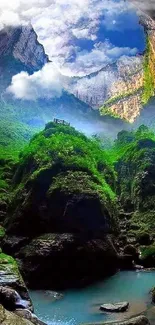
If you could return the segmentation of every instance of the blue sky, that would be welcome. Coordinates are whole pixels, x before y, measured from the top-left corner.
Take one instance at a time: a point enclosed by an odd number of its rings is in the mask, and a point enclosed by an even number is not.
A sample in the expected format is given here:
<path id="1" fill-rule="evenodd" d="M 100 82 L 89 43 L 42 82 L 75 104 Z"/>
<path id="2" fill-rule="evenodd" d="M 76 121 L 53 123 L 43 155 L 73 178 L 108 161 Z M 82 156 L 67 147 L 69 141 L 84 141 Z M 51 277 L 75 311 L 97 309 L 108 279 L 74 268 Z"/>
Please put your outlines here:
<path id="1" fill-rule="evenodd" d="M 124 56 L 134 56 L 138 53 L 143 51 L 145 46 L 143 29 L 139 24 L 139 20 L 135 11 L 131 5 L 131 1 L 117 0 L 12 0 L 8 2 L 5 0 L 0 0 L 0 29 L 7 25 L 17 26 L 23 24 L 32 24 L 38 36 L 39 40 L 43 45 L 47 54 L 52 62 L 52 66 L 46 68 L 32 76 L 22 73 L 12 80 L 17 84 L 17 92 L 19 96 L 19 84 L 22 89 L 21 96 L 25 97 L 25 91 L 29 90 L 29 83 L 38 87 L 43 86 L 42 78 L 47 86 L 47 94 L 53 85 L 53 93 L 60 93 L 63 86 L 64 80 L 61 75 L 68 77 L 79 76 L 85 76 L 101 69 L 107 64 L 109 64 Z M 33 95 L 28 93 L 28 97 Z"/>
<path id="2" fill-rule="evenodd" d="M 138 18 L 136 12 L 132 10 L 129 10 L 129 11 L 121 14 L 117 16 L 117 22 L 116 20 L 117 27 L 117 29 L 115 25 L 111 30 L 107 29 L 105 24 L 101 22 L 104 22 L 104 15 L 100 16 L 100 21 L 99 28 L 96 34 L 98 38 L 94 41 L 85 39 L 85 38 L 77 39 L 75 38 L 72 43 L 76 45 L 74 46 L 78 46 L 82 49 L 83 49 L 91 51 L 93 48 L 95 43 L 98 42 L 103 42 L 107 39 L 111 40 L 110 41 L 114 46 L 123 47 L 137 48 L 138 51 L 141 52 L 144 50 L 145 44 L 143 27 L 139 24 Z"/>
<path id="3" fill-rule="evenodd" d="M 80 5 L 80 1 L 74 0 L 62 1 L 64 0 L 57 0 L 55 4 L 46 13 L 46 18 L 44 13 L 38 16 L 33 22 L 34 27 L 39 37 L 40 42 L 44 45 L 46 51 L 52 61 L 56 63 L 61 72 L 67 75 L 77 75 L 82 76 L 91 73 L 100 69 L 106 64 L 111 62 L 123 55 L 133 56 L 137 53 L 143 51 L 145 46 L 143 26 L 140 26 L 138 17 L 134 9 L 130 7 L 129 3 L 122 0 L 82 0 Z M 62 2 L 67 2 L 67 5 Z"/>
<path id="4" fill-rule="evenodd" d="M 38 35 L 40 41 L 44 46 L 46 52 L 50 58 L 57 66 L 61 72 L 69 76 L 76 75 L 84 75 L 102 68 L 107 63 L 109 63 L 123 55 L 134 55 L 138 52 L 144 50 L 144 36 L 143 29 L 139 24 L 138 17 L 131 6 L 131 1 L 117 0 L 14 0 L 8 1 L 4 0 L 0 0 L 0 29 L 7 25 L 12 25 L 14 26 L 22 24 L 32 23 Z"/>

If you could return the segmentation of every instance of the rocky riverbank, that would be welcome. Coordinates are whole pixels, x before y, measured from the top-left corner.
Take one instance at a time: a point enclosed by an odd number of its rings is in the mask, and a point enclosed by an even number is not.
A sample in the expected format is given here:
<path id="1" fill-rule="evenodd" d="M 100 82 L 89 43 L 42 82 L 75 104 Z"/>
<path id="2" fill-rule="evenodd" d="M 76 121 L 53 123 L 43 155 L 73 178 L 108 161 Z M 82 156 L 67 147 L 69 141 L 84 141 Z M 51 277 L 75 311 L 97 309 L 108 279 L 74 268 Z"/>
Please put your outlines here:
<path id="1" fill-rule="evenodd" d="M 18 268 L 17 263 L 14 258 L 3 253 L 1 253 L 0 256 L 0 324 L 7 325 L 11 324 L 12 325 L 33 325 L 31 324 L 40 325 L 46 325 L 42 322 L 32 313 L 34 309 L 29 294 L 28 290 L 20 273 Z"/>

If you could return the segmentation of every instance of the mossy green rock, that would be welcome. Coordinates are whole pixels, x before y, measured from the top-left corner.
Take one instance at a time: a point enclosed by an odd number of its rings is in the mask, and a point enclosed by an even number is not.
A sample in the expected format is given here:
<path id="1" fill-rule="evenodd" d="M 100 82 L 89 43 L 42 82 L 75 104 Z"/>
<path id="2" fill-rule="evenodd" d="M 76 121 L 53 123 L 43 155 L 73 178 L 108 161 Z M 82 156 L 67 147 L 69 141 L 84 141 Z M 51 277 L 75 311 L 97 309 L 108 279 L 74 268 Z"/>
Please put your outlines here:
<path id="1" fill-rule="evenodd" d="M 90 140 L 73 128 L 68 126 L 57 125 L 52 122 L 46 126 L 45 130 L 37 135 L 31 140 L 30 144 L 21 156 L 21 160 L 14 177 L 14 196 L 11 203 L 8 217 L 5 224 L 8 233 L 13 234 L 33 237 L 42 233 L 51 232 L 96 232 L 101 229 L 105 233 L 117 230 L 117 211 L 116 196 L 114 192 L 116 179 L 114 169 L 107 155 L 96 140 Z"/>
<path id="2" fill-rule="evenodd" d="M 25 319 L 20 317 L 19 316 L 4 309 L 2 305 L 0 305 L 0 324 L 5 325 L 33 325 L 33 323 L 28 320 Z"/>
<path id="3" fill-rule="evenodd" d="M 13 195 L 9 210 L 8 216 L 5 223 L 7 238 L 14 236 L 28 238 L 29 244 L 24 248 L 24 243 L 17 247 L 16 254 L 21 260 L 21 268 L 30 286 L 40 287 L 67 286 L 77 284 L 87 278 L 93 279 L 116 270 L 117 253 L 113 246 L 112 238 L 108 239 L 109 234 L 114 234 L 118 233 L 117 210 L 117 201 L 115 193 L 116 179 L 114 168 L 108 156 L 97 140 L 88 138 L 70 126 L 49 123 L 44 131 L 35 136 L 20 157 L 20 161 L 13 180 Z"/>

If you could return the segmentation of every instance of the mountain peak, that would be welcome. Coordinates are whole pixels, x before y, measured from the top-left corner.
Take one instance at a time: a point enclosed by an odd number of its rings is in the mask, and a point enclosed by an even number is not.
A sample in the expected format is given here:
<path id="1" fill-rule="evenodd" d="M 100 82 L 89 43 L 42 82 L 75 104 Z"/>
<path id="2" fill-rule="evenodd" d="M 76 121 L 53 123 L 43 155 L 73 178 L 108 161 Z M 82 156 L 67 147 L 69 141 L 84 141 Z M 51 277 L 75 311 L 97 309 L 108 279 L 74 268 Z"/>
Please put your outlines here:
<path id="1" fill-rule="evenodd" d="M 15 27 L 7 27 L 0 31 L 0 72 L 1 90 L 3 91 L 11 82 L 12 76 L 23 71 L 27 71 L 28 73 L 32 73 L 42 68 L 44 64 L 48 62 L 48 56 L 45 54 L 44 47 L 38 42 L 37 35 L 31 25 Z"/>

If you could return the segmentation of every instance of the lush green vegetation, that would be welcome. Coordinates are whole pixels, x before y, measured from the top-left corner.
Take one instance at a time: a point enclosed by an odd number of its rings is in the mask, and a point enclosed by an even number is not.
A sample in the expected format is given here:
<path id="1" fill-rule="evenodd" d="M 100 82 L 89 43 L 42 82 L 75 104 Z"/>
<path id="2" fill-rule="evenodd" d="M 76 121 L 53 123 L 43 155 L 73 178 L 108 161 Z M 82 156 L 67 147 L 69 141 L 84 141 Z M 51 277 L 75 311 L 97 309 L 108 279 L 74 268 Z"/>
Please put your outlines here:
<path id="1" fill-rule="evenodd" d="M 76 172 L 75 177 L 80 178 L 80 173 L 86 173 L 86 177 L 81 177 L 81 187 L 86 188 L 87 180 L 89 183 L 89 175 L 97 186 L 93 189 L 99 192 L 101 187 L 111 199 L 115 199 L 115 195 L 114 190 L 116 178 L 114 167 L 107 152 L 102 149 L 99 141 L 93 138 L 89 139 L 84 135 L 73 128 L 68 126 L 58 125 L 50 123 L 46 126 L 45 130 L 34 136 L 30 143 L 20 156 L 20 165 L 22 166 L 27 165 L 29 161 L 33 161 L 33 166 L 35 166 L 35 170 L 31 174 L 31 180 L 38 179 L 39 175 L 44 171 L 59 165 L 59 171 L 70 171 L 67 178 L 62 180 L 60 176 L 62 186 L 69 186 L 68 182 L 70 182 L 71 175 L 71 171 Z M 76 187 L 76 182 L 73 182 L 74 186 Z M 57 184 L 60 182 L 58 177 Z"/>
<path id="2" fill-rule="evenodd" d="M 152 259 L 152 257 L 155 258 L 155 245 L 152 245 L 148 247 L 141 247 L 141 257 L 142 259 L 146 259 L 151 257 Z"/>
<path id="3" fill-rule="evenodd" d="M 96 136 L 89 138 L 72 127 L 56 124 L 51 122 L 46 125 L 44 130 L 34 135 L 27 146 L 28 137 L 26 132 L 22 146 L 17 147 L 22 149 L 25 142 L 25 147 L 20 153 L 19 158 L 16 150 L 11 152 L 9 142 L 6 138 L 6 133 L 4 137 L 8 154 L 4 160 L 3 156 L 0 161 L 0 182 L 1 186 L 0 197 L 0 202 L 2 205 L 10 199 L 16 207 L 22 198 L 29 197 L 27 190 L 39 187 L 47 187 L 47 199 L 52 197 L 55 192 L 81 195 L 92 196 L 98 195 L 100 201 L 111 211 L 116 209 L 116 204 L 118 198 L 119 200 L 120 208 L 133 213 L 128 226 L 128 236 L 134 236 L 139 244 L 147 238 L 147 234 L 154 236 L 155 232 L 154 220 L 155 202 L 155 134 L 149 129 L 143 125 L 138 129 L 134 131 L 121 131 L 118 135 L 116 140 L 110 146 L 106 146 L 103 139 Z M 3 228 L 1 230 L 0 236 L 4 236 Z M 17 130 L 17 144 L 18 142 L 18 128 Z M 3 140 L 2 146 L 6 147 Z M 9 141 L 13 141 L 11 137 Z"/>
<path id="4" fill-rule="evenodd" d="M 154 81 L 154 77 L 153 73 L 151 69 L 150 60 L 151 51 L 149 39 L 147 36 L 146 41 L 146 49 L 144 59 L 143 69 L 144 71 L 144 88 L 142 96 L 142 104 L 145 105 L 154 94 L 155 86 Z"/>

